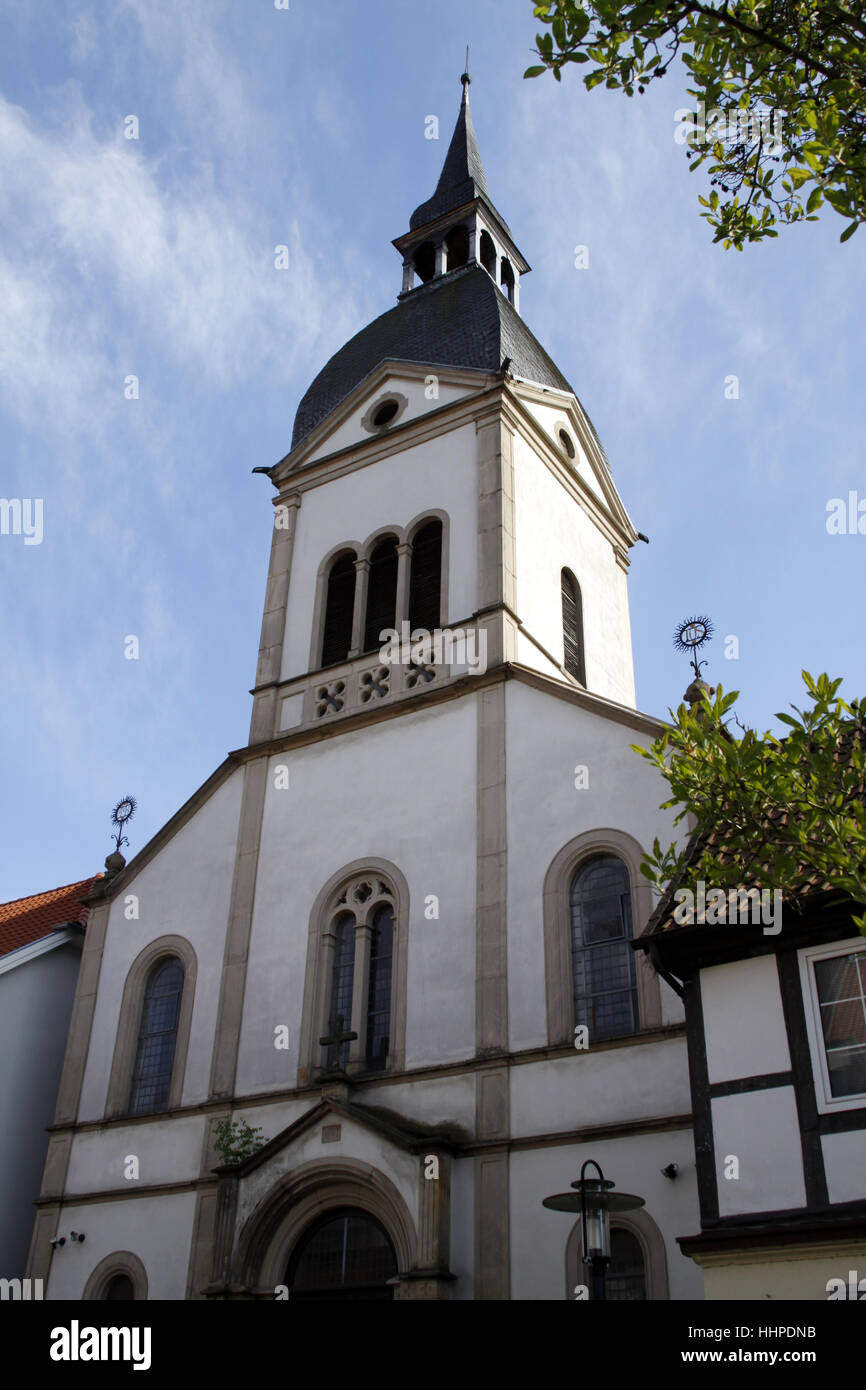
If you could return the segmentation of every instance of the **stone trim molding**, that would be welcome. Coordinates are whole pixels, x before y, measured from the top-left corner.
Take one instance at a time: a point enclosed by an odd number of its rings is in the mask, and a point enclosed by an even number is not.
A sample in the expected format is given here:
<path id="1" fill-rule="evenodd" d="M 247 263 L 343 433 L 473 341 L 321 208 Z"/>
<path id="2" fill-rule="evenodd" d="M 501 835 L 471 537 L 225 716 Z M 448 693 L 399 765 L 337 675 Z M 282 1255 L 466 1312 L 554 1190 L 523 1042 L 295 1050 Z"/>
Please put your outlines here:
<path id="1" fill-rule="evenodd" d="M 287 604 L 298 512 L 302 500 L 299 493 L 273 499 L 275 513 L 255 685 L 249 740 L 250 745 L 272 736 L 276 729 L 276 692 L 271 684 L 280 680 Z"/>
<path id="2" fill-rule="evenodd" d="M 611 1230 L 619 1229 L 626 1230 L 637 1239 L 643 1256 L 647 1301 L 661 1301 L 670 1299 L 665 1244 L 661 1231 L 651 1216 L 644 1209 L 634 1211 L 613 1215 L 610 1222 Z M 572 1228 L 566 1244 L 565 1262 L 566 1300 L 574 1299 L 574 1289 L 577 1284 L 589 1283 L 582 1261 L 581 1223 L 579 1219 Z"/>
<path id="3" fill-rule="evenodd" d="M 177 957 L 184 967 L 184 980 L 177 1029 L 170 1090 L 166 1111 L 179 1106 L 182 1098 L 197 971 L 197 957 L 189 940 L 176 935 L 166 935 L 149 942 L 132 963 L 126 977 L 119 1014 L 114 1051 L 106 1099 L 105 1114 L 108 1119 L 124 1116 L 129 1108 L 130 1091 L 146 984 L 153 967 L 163 958 Z"/>
<path id="4" fill-rule="evenodd" d="M 145 1266 L 137 1255 L 129 1251 L 117 1251 L 103 1258 L 95 1267 L 88 1278 L 82 1296 L 82 1300 L 93 1301 L 101 1300 L 110 1280 L 117 1275 L 125 1275 L 129 1277 L 133 1285 L 135 1301 L 146 1301 L 148 1296 L 148 1281 Z"/>
<path id="5" fill-rule="evenodd" d="M 326 1063 L 325 1050 L 317 1040 L 325 1033 L 330 999 L 331 922 L 340 908 L 337 901 L 342 890 L 361 876 L 377 876 L 388 884 L 394 915 L 391 991 L 391 1029 L 387 1071 L 403 1071 L 405 1055 L 406 1006 L 409 916 L 409 889 L 405 878 L 395 864 L 383 859 L 372 858 L 353 861 L 334 874 L 319 892 L 310 915 L 299 1052 L 298 1085 L 313 1084 Z M 366 990 L 366 981 L 358 982 L 358 967 L 364 963 L 356 952 L 356 993 L 360 999 L 361 986 Z M 353 1061 L 358 1064 L 359 1056 L 356 1045 Z M 359 915 L 359 928 L 367 919 Z M 381 901 L 374 897 L 369 902 Z"/>
<path id="6" fill-rule="evenodd" d="M 548 1045 L 557 1046 L 573 1042 L 574 1032 L 573 976 L 571 955 L 570 886 L 573 874 L 582 862 L 596 855 L 608 853 L 620 858 L 628 869 L 632 907 L 633 939 L 637 939 L 652 912 L 651 886 L 640 873 L 642 847 L 632 836 L 618 829 L 600 828 L 583 833 L 563 846 L 551 862 L 545 877 L 543 895 L 544 939 Z M 643 953 L 635 953 L 640 1030 L 656 1029 L 661 1023 L 661 1003 L 658 977 Z"/>
<path id="7" fill-rule="evenodd" d="M 267 756 L 245 765 L 229 913 L 225 940 L 217 1019 L 214 1037 L 210 1082 L 210 1099 L 226 1099 L 234 1094 L 250 938 L 269 763 Z"/>
<path id="8" fill-rule="evenodd" d="M 368 1164 L 349 1159 L 308 1161 L 281 1178 L 250 1215 L 237 1238 L 237 1251 L 233 1266 L 236 1279 L 251 1289 L 271 1290 L 281 1283 L 293 1248 L 311 1222 L 329 1209 L 347 1206 L 360 1208 L 378 1219 L 386 1230 L 395 1252 L 399 1276 L 406 1276 L 416 1268 L 418 1240 L 415 1224 L 405 1201 L 391 1180 Z"/>

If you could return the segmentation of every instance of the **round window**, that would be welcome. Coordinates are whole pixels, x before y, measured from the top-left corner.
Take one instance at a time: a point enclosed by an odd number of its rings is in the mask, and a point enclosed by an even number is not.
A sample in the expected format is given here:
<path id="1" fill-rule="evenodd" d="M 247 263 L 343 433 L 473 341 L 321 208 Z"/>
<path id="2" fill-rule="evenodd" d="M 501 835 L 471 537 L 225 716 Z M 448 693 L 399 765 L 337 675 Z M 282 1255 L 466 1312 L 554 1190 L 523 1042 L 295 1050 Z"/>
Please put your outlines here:
<path id="1" fill-rule="evenodd" d="M 382 403 L 374 412 L 372 418 L 372 423 L 375 428 L 381 428 L 390 423 L 397 414 L 400 408 L 399 402 L 393 399 L 391 399 Z"/>
<path id="2" fill-rule="evenodd" d="M 575 459 L 575 448 L 572 439 L 565 429 L 560 428 L 558 435 L 559 442 L 569 459 Z"/>

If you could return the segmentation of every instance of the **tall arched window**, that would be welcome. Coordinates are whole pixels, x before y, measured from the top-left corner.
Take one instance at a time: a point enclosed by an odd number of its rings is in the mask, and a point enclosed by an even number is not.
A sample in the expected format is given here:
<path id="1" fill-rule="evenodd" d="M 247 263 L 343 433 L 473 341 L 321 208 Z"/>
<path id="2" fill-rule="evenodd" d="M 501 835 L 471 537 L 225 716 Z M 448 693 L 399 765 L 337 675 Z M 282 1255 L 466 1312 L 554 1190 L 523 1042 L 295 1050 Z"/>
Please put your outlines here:
<path id="1" fill-rule="evenodd" d="M 421 244 L 413 254 L 413 263 L 415 271 L 424 284 L 434 277 L 436 250 L 433 242 L 428 241 Z"/>
<path id="2" fill-rule="evenodd" d="M 582 601 L 579 585 L 569 570 L 563 569 L 561 573 L 562 614 L 564 649 L 564 668 L 582 685 L 586 685 L 582 606 Z"/>
<path id="3" fill-rule="evenodd" d="M 584 862 L 573 876 L 570 892 L 574 1005 L 574 1023 L 588 1026 L 590 1043 L 635 1032 L 638 1028 L 637 988 L 634 952 L 631 947 L 632 929 L 631 895 L 628 871 L 623 861 L 613 855 L 598 855 Z"/>
<path id="4" fill-rule="evenodd" d="M 413 540 L 409 588 L 409 622 L 412 628 L 423 628 L 432 633 L 440 624 L 442 552 L 442 521 L 435 518 L 417 531 Z"/>
<path id="5" fill-rule="evenodd" d="M 397 541 L 395 537 L 390 536 L 377 543 L 370 557 L 363 651 L 370 652 L 381 646 L 381 631 L 395 628 L 398 567 Z"/>
<path id="6" fill-rule="evenodd" d="M 330 1210 L 310 1226 L 300 1240 L 288 1264 L 285 1279 L 292 1302 L 330 1299 L 353 1300 L 387 1300 L 393 1298 L 393 1287 L 387 1282 L 397 1275 L 397 1261 L 391 1241 L 380 1222 L 362 1209 L 348 1207 Z"/>
<path id="7" fill-rule="evenodd" d="M 354 552 L 348 551 L 338 556 L 333 562 L 328 575 L 321 659 L 321 665 L 325 666 L 346 660 L 351 647 L 356 577 Z"/>
<path id="8" fill-rule="evenodd" d="M 326 1064 L 328 1070 L 385 1070 L 391 1046 L 392 970 L 394 947 L 395 904 L 391 886 L 373 873 L 359 875 L 350 881 L 337 898 L 331 913 L 329 935 L 332 940 L 331 975 L 325 1037 L 332 1040 L 327 1043 Z M 351 1040 L 346 1035 L 353 1032 L 358 1035 Z"/>
<path id="9" fill-rule="evenodd" d="M 152 970 L 145 988 L 129 1105 L 129 1114 L 151 1113 L 167 1108 L 170 1090 L 184 977 L 183 965 L 177 958 L 169 957 L 158 961 Z"/>

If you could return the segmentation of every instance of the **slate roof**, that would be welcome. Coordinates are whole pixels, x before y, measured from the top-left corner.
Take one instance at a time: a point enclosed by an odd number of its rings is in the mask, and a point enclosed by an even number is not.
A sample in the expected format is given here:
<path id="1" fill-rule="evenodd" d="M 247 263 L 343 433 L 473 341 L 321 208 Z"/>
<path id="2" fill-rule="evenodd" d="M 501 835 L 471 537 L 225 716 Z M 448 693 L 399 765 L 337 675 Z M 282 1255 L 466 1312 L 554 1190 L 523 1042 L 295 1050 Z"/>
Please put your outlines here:
<path id="1" fill-rule="evenodd" d="M 674 919 L 676 889 L 689 883 L 690 870 L 699 863 L 705 853 L 710 850 L 725 869 L 740 861 L 737 887 L 741 889 L 767 888 L 766 863 L 761 843 L 757 842 L 750 857 L 744 860 L 729 847 L 733 834 L 731 827 L 725 824 L 723 807 L 717 820 L 712 826 L 697 829 L 689 842 L 682 874 L 669 884 L 641 935 L 646 936 L 679 929 L 680 925 Z M 848 764 L 855 746 L 866 753 L 866 704 L 862 710 L 854 704 L 855 719 L 842 729 L 836 743 L 834 761 L 838 764 Z M 834 891 L 831 884 L 812 872 L 796 895 L 783 893 L 783 902 L 799 901 Z M 787 826 L 789 819 L 787 812 L 778 812 L 767 816 L 764 824 L 776 834 Z M 862 800 L 866 795 L 866 778 L 861 777 L 853 795 Z M 805 865 L 799 865 L 797 870 L 805 876 Z"/>
<path id="2" fill-rule="evenodd" d="M 573 389 L 484 269 L 471 264 L 421 286 L 358 333 L 333 356 L 311 384 L 299 405 L 294 424 L 292 448 L 296 448 L 370 372 L 386 359 L 498 372 L 505 357 L 511 358 L 512 374 L 574 394 Z"/>
<path id="3" fill-rule="evenodd" d="M 434 195 L 415 210 L 410 219 L 410 230 L 414 230 L 478 197 L 482 198 L 492 208 L 489 192 L 468 102 L 468 87 L 464 85 L 464 94 L 457 122 Z"/>
<path id="4" fill-rule="evenodd" d="M 32 943 L 50 934 L 59 927 L 71 922 L 87 925 L 88 909 L 79 901 L 90 893 L 93 885 L 102 874 L 82 881 L 0 905 L 0 956 Z"/>

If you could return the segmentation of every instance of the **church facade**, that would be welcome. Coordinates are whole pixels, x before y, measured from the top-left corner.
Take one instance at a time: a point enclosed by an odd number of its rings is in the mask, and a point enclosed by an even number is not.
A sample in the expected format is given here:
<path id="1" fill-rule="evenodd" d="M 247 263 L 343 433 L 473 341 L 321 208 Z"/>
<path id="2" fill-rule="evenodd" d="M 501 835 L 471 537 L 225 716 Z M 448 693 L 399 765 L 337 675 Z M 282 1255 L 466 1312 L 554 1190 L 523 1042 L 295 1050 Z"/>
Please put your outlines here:
<path id="1" fill-rule="evenodd" d="M 614 1220 L 609 1297 L 701 1298 L 701 1269 L 675 1243 L 699 1225 L 683 1003 L 632 945 L 653 911 L 639 859 L 655 838 L 675 838 L 662 783 L 629 746 L 654 739 L 660 725 L 636 710 L 627 593 L 628 552 L 638 539 L 597 436 L 571 387 L 520 317 L 521 280 L 529 268 L 487 189 L 464 81 L 463 103 L 437 188 L 394 243 L 404 262 L 399 302 L 337 352 L 300 401 L 290 452 L 267 473 L 274 488 L 274 527 L 249 738 L 131 862 L 101 881 L 94 894 L 28 1267 L 52 1299 L 349 1298 L 568 1299 L 583 1282 L 578 1221 L 541 1203 L 570 1184 L 587 1158 L 645 1205 Z M 219 1139 L 223 1121 L 249 1125 L 264 1142 L 239 1160 Z"/>

